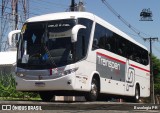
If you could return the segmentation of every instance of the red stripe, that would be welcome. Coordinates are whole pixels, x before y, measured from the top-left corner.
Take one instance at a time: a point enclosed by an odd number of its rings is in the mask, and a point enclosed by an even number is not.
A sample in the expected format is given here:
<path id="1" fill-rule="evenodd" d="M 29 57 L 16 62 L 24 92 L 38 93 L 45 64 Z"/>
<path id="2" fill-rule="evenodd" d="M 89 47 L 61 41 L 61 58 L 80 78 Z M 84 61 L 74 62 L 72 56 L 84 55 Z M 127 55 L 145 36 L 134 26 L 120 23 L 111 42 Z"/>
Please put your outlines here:
<path id="1" fill-rule="evenodd" d="M 110 59 L 114 60 L 123 64 L 125 64 L 127 63 L 123 61 L 112 57 L 101 53 L 97 52 L 97 54 L 102 56 L 105 57 L 109 58 Z M 131 66 L 144 71 L 149 72 L 151 71 L 146 69 L 145 69 L 132 64 L 131 65 Z"/>
<path id="2" fill-rule="evenodd" d="M 97 52 L 97 54 L 102 56 L 105 57 L 110 58 L 108 59 L 114 60 L 123 64 L 125 64 L 127 63 L 123 61 L 112 57 L 101 53 Z"/>
<path id="3" fill-rule="evenodd" d="M 149 72 L 151 71 L 146 69 L 145 69 L 132 64 L 130 64 L 131 66 L 144 71 Z"/>

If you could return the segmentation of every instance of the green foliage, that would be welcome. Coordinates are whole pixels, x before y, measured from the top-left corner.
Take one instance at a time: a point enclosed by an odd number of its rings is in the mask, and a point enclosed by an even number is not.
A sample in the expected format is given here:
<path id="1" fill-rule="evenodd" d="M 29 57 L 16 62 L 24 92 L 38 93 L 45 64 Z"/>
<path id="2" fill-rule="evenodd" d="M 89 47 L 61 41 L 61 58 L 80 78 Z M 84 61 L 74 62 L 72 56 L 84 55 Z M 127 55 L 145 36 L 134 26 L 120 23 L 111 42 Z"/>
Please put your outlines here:
<path id="1" fill-rule="evenodd" d="M 154 86 L 155 90 L 155 94 L 160 94 L 160 83 L 155 83 Z"/>
<path id="2" fill-rule="evenodd" d="M 153 56 L 152 58 L 153 66 L 153 73 L 155 78 L 160 78 L 160 59 L 156 58 L 158 57 Z"/>
<path id="3" fill-rule="evenodd" d="M 156 58 L 158 57 L 152 56 L 153 68 L 154 82 L 155 93 L 160 95 L 160 59 Z"/>
<path id="4" fill-rule="evenodd" d="M 16 87 L 15 78 L 12 74 L 7 74 L 5 75 L 0 75 L 0 97 L 6 98 L 10 97 L 15 98 L 23 98 L 21 99 L 29 98 L 27 99 L 33 98 L 37 98 L 38 96 L 38 94 L 37 93 L 33 93 L 23 92 L 16 91 Z"/>

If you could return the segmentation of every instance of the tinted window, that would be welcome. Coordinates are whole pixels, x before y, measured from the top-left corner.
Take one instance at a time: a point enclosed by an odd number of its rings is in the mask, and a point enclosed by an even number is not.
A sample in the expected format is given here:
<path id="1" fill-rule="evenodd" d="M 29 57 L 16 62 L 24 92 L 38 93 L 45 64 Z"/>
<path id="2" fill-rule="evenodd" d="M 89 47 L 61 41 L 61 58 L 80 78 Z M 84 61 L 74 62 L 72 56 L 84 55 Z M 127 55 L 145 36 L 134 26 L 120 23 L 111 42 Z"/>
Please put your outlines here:
<path id="1" fill-rule="evenodd" d="M 127 58 L 136 62 L 140 63 L 144 65 L 148 65 L 149 61 L 148 60 L 148 52 L 142 48 L 131 42 L 119 35 L 98 24 L 96 24 L 94 37 L 93 41 L 92 50 L 99 49 L 97 48 L 102 49 L 104 49 L 119 55 Z"/>
<path id="2" fill-rule="evenodd" d="M 71 43 L 71 34 L 70 34 L 66 31 L 71 31 L 72 27 L 76 24 L 76 20 L 72 19 L 70 20 L 66 19 L 68 20 L 61 20 L 41 22 L 30 23 L 26 23 L 23 27 L 22 31 L 23 31 L 21 42 L 19 45 L 20 46 L 19 48 L 18 55 L 17 66 L 24 68 L 33 69 L 47 69 L 52 68 L 59 67 L 70 64 L 74 62 L 73 47 L 73 43 Z M 27 57 L 25 61 L 24 59 L 24 56 L 26 56 L 27 55 L 28 59 Z M 21 51 L 20 49 L 21 47 Z"/>
<path id="3" fill-rule="evenodd" d="M 93 42 L 92 50 L 99 49 L 97 48 L 105 49 L 112 52 L 116 52 L 116 38 L 113 33 L 114 32 L 112 32 L 109 30 L 105 28 L 98 24 L 96 24 L 95 32 Z"/>

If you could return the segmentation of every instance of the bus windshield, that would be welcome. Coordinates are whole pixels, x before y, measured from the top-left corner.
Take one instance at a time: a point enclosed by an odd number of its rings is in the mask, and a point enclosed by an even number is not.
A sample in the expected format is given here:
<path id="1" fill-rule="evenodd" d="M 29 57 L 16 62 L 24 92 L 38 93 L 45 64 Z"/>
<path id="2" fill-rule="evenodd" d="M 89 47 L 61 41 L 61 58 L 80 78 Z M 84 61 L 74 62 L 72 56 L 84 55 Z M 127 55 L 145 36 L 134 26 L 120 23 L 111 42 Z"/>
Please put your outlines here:
<path id="1" fill-rule="evenodd" d="M 24 24 L 24 25 L 21 31 L 21 37 L 19 43 L 18 49 L 17 64 L 18 67 L 29 69 L 46 69 L 58 67 L 73 63 L 74 56 L 73 53 L 73 44 L 71 41 L 71 30 L 76 23 L 76 20 L 72 19 L 68 20 L 61 20 L 45 22 L 40 22 L 28 23 Z"/>

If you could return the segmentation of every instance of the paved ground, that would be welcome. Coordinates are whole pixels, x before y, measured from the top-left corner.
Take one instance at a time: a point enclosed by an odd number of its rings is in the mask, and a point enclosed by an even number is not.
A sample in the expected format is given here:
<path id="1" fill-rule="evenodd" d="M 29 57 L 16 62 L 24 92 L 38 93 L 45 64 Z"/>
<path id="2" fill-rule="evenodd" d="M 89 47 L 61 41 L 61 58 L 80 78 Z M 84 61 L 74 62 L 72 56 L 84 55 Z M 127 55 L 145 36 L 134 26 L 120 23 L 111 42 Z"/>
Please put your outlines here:
<path id="1" fill-rule="evenodd" d="M 23 113 L 160 113 L 160 105 L 148 104 L 144 104 L 126 103 L 108 102 L 50 102 L 32 101 L 0 101 L 0 113 L 22 113 L 22 109 L 23 111 Z M 1 109 L 12 109 L 10 110 L 3 110 Z M 32 109 L 37 110 L 39 111 L 33 111 L 34 110 Z M 41 110 L 42 108 L 42 111 L 39 110 Z"/>

